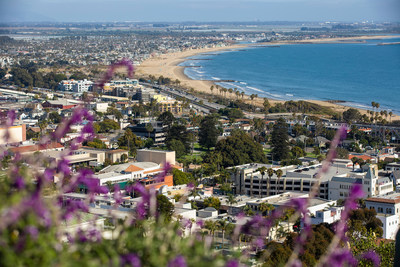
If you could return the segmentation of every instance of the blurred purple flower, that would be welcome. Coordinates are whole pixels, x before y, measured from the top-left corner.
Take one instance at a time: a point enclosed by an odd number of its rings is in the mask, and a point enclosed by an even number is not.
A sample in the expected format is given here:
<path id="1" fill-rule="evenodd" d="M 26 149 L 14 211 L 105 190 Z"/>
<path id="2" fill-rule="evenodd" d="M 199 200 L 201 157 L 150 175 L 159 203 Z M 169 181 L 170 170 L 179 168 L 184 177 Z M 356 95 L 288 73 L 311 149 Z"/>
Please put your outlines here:
<path id="1" fill-rule="evenodd" d="M 225 265 L 225 267 L 239 267 L 239 262 L 236 260 L 228 260 Z"/>
<path id="2" fill-rule="evenodd" d="M 362 254 L 361 258 L 369 261 L 375 266 L 380 266 L 381 260 L 379 256 L 376 252 L 372 251 L 365 252 L 367 253 Z"/>
<path id="3" fill-rule="evenodd" d="M 122 59 L 122 60 L 111 65 L 105 74 L 102 78 L 98 83 L 97 85 L 99 88 L 103 88 L 105 84 L 106 83 L 110 80 L 111 80 L 113 76 L 116 69 L 120 67 L 126 67 L 128 71 L 128 77 L 132 77 L 133 76 L 134 68 L 132 62 L 127 59 Z"/>
<path id="4" fill-rule="evenodd" d="M 170 261 L 169 260 L 168 267 L 185 267 L 187 266 L 185 258 L 181 255 L 178 255 L 176 258 Z"/>
<path id="5" fill-rule="evenodd" d="M 123 267 L 127 265 L 133 267 L 141 267 L 141 262 L 139 257 L 135 254 L 128 254 L 124 255 L 121 255 L 121 267 Z"/>
<path id="6" fill-rule="evenodd" d="M 328 258 L 325 262 L 324 267 L 333 267 L 352 266 L 357 266 L 358 264 L 357 260 L 355 259 L 350 251 L 346 249 L 338 249 L 332 252 L 329 256 L 328 254 Z"/>
<path id="7" fill-rule="evenodd" d="M 30 235 L 32 239 L 36 240 L 38 236 L 39 232 L 37 228 L 38 227 L 32 226 L 29 226 L 25 227 L 25 232 L 29 234 Z"/>

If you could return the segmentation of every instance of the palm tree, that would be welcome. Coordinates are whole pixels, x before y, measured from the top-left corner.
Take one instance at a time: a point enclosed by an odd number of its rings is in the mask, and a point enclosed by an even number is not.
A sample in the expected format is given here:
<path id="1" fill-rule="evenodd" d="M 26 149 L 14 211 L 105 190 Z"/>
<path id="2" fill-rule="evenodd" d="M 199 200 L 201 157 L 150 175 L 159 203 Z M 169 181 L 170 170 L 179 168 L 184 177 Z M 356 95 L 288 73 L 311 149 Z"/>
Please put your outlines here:
<path id="1" fill-rule="evenodd" d="M 267 172 L 269 179 L 267 185 L 267 196 L 271 195 L 270 194 L 270 187 L 271 179 L 274 173 L 274 170 L 272 168 L 268 168 L 267 171 Z"/>
<path id="2" fill-rule="evenodd" d="M 238 100 L 241 93 L 238 91 L 235 92 L 237 99 Z"/>
<path id="3" fill-rule="evenodd" d="M 390 120 L 390 124 L 392 122 L 392 118 L 393 112 L 391 111 L 389 112 Z"/>
<path id="4" fill-rule="evenodd" d="M 211 94 L 213 93 L 214 88 L 213 84 L 210 88 Z"/>
<path id="5" fill-rule="evenodd" d="M 217 223 L 217 222 L 209 220 L 208 220 L 206 221 L 205 222 L 205 228 L 209 231 L 212 236 L 212 241 L 214 244 L 215 231 L 216 231 L 218 226 Z"/>
<path id="6" fill-rule="evenodd" d="M 242 91 L 240 94 L 243 100 L 243 98 L 245 93 Z"/>
<path id="7" fill-rule="evenodd" d="M 263 175 L 264 177 L 266 170 L 267 172 L 267 168 L 264 166 L 261 167 L 256 170 L 259 171 L 262 177 L 260 181 L 259 195 L 261 199 L 262 191 L 261 193 L 262 189 L 263 181 Z"/>
<path id="8" fill-rule="evenodd" d="M 218 225 L 217 226 L 222 232 L 222 249 L 224 248 L 224 244 L 225 232 L 228 225 L 228 222 L 224 219 L 222 219 L 218 221 Z"/>
<path id="9" fill-rule="evenodd" d="M 150 133 L 154 131 L 154 129 L 151 123 L 147 123 L 149 124 L 146 124 L 145 128 L 148 133 L 148 138 L 150 138 Z"/>
<path id="10" fill-rule="evenodd" d="M 283 173 L 284 172 L 280 169 L 276 170 L 275 172 L 278 178 L 277 185 L 278 183 L 277 188 L 277 194 L 279 194 L 280 188 L 280 178 L 282 177 Z"/>
<path id="11" fill-rule="evenodd" d="M 230 214 L 232 214 L 232 205 L 236 203 L 237 203 L 237 201 L 234 195 L 232 194 L 228 194 L 228 202 L 230 206 Z"/>
<path id="12" fill-rule="evenodd" d="M 275 209 L 273 205 L 265 202 L 261 203 L 259 208 L 262 214 L 263 217 L 265 212 L 266 212 L 265 216 L 268 216 L 270 212 L 271 211 Z"/>
<path id="13" fill-rule="evenodd" d="M 229 88 L 228 91 L 231 96 L 233 92 L 233 89 L 231 88 Z"/>

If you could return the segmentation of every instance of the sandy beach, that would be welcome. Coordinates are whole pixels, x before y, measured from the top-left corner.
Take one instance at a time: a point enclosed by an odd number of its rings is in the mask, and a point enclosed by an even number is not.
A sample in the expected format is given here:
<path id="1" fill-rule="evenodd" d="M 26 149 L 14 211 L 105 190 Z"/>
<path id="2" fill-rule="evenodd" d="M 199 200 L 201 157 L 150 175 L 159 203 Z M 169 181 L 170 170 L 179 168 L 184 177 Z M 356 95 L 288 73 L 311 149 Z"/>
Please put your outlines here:
<path id="1" fill-rule="evenodd" d="M 236 44 L 228 46 L 203 48 L 204 49 L 195 49 L 172 53 L 165 54 L 145 60 L 136 70 L 136 74 L 139 76 L 147 76 L 152 75 L 157 77 L 162 75 L 173 80 L 179 79 L 183 87 L 192 88 L 196 91 L 200 91 L 211 94 L 210 87 L 215 83 L 212 81 L 192 80 L 184 74 L 185 67 L 177 66 L 182 62 L 186 61 L 188 57 L 194 56 L 198 54 L 229 50 L 240 49 L 253 46 L 280 45 L 287 45 L 301 43 L 331 43 L 354 42 L 358 42 L 369 39 L 384 39 L 393 38 L 393 36 L 380 35 L 382 36 L 361 36 L 357 37 L 335 38 L 312 39 L 308 40 L 274 42 L 251 44 Z M 307 101 L 332 108 L 335 112 L 342 112 L 348 109 L 349 107 L 342 105 L 319 100 L 307 100 Z M 256 98 L 253 103 L 262 107 L 263 98 Z M 276 103 L 283 103 L 284 101 L 267 98 L 272 105 Z M 249 102 L 251 101 L 250 96 L 245 96 L 244 101 Z M 359 109 L 362 114 L 367 114 L 366 110 Z M 400 116 L 393 116 L 392 119 L 400 119 Z M 227 98 L 234 98 L 234 95 L 230 96 L 227 94 Z M 219 94 L 215 89 L 212 94 Z"/>

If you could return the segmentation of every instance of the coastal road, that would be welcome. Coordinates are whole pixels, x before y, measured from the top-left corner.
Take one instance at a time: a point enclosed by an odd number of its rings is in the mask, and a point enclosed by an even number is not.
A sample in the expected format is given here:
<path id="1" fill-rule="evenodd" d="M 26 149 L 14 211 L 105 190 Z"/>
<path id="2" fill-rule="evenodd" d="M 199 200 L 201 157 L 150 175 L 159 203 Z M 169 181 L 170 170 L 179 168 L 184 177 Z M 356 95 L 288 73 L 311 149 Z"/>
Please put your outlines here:
<path id="1" fill-rule="evenodd" d="M 202 112 L 208 114 L 214 111 L 217 111 L 222 108 L 226 108 L 226 106 L 214 103 L 213 103 L 208 102 L 205 98 L 197 97 L 189 93 L 161 85 L 156 85 L 154 84 L 141 82 L 142 85 L 156 89 L 169 96 L 174 97 L 180 97 L 188 99 L 194 108 L 197 109 Z"/>

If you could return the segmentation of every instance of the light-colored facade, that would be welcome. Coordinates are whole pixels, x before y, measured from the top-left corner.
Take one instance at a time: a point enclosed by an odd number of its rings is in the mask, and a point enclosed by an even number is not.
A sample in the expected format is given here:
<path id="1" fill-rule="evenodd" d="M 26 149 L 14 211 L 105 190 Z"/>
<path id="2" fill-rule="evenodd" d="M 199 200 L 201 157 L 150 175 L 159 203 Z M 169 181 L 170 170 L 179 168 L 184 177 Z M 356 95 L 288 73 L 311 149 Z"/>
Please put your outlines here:
<path id="1" fill-rule="evenodd" d="M 66 91 L 72 91 L 77 93 L 81 93 L 90 91 L 93 86 L 93 82 L 89 81 L 85 79 L 86 80 L 65 80 L 60 82 L 58 88 L 59 90 Z"/>
<path id="2" fill-rule="evenodd" d="M 366 199 L 365 202 L 366 207 L 370 209 L 374 209 L 377 213 L 377 217 L 382 221 L 384 234 L 383 233 L 383 238 L 394 239 L 395 236 L 400 225 L 400 193 L 393 193 L 383 196 L 379 196 Z"/>
<path id="3" fill-rule="evenodd" d="M 16 126 L 12 126 L 8 128 L 3 128 L 5 127 L 0 128 L 0 145 L 8 144 L 13 143 L 19 143 L 25 141 L 26 141 L 26 124 Z"/>
<path id="4" fill-rule="evenodd" d="M 171 164 L 175 164 L 175 151 L 152 150 L 146 149 L 139 149 L 141 150 L 137 150 L 137 160 L 140 162 L 154 162 L 158 164 L 163 164 L 167 162 Z"/>
<path id="5" fill-rule="evenodd" d="M 311 223 L 315 225 L 323 223 L 326 223 L 331 224 L 339 220 L 340 220 L 342 211 L 343 211 L 344 207 L 328 207 L 321 210 L 317 210 L 313 215 L 315 215 L 311 217 Z"/>
<path id="6" fill-rule="evenodd" d="M 388 178 L 378 178 L 378 167 L 375 165 L 366 165 L 364 169 L 366 172 L 356 173 L 353 172 L 333 177 L 329 182 L 328 188 L 329 194 L 328 198 L 333 200 L 344 199 L 348 197 L 350 190 L 354 184 L 361 184 L 364 192 L 367 197 L 382 195 L 393 192 L 393 185 Z"/>

